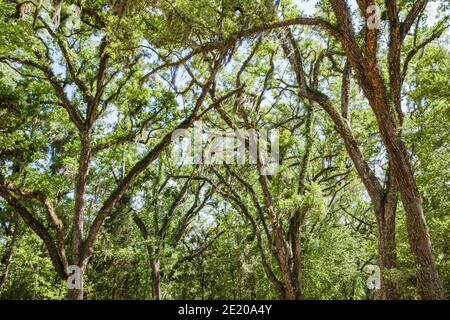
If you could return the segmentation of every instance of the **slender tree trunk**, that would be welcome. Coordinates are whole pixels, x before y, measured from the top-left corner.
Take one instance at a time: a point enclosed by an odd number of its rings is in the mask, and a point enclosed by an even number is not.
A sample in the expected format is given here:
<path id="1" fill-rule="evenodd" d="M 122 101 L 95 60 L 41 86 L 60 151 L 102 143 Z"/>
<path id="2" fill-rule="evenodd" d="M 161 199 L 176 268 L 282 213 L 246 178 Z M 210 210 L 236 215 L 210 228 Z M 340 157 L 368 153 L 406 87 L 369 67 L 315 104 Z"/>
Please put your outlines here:
<path id="1" fill-rule="evenodd" d="M 279 265 L 282 275 L 283 283 L 283 287 L 279 289 L 281 299 L 286 300 L 298 300 L 302 299 L 301 283 L 302 275 L 300 261 L 301 261 L 300 254 L 300 245 L 298 237 L 295 245 L 292 246 L 291 247 L 287 241 L 285 246 L 289 248 L 289 252 L 288 256 L 282 257 L 278 257 Z"/>
<path id="2" fill-rule="evenodd" d="M 10 267 L 12 261 L 15 244 L 16 240 L 17 240 L 18 230 L 19 218 L 18 214 L 15 214 L 14 217 L 14 230 L 13 230 L 10 243 L 6 245 L 6 249 L 4 253 L 0 262 L 3 270 L 0 270 L 0 294 L 5 283 L 9 273 Z"/>
<path id="3" fill-rule="evenodd" d="M 400 299 L 398 283 L 392 276 L 392 272 L 397 266 L 395 233 L 396 219 L 397 198 L 396 194 L 391 194 L 386 197 L 382 208 L 376 212 L 378 231 L 378 243 L 379 265 L 381 272 L 381 300 L 396 300 Z"/>
<path id="4" fill-rule="evenodd" d="M 304 216 L 299 213 L 299 215 L 292 218 L 290 225 L 289 235 L 290 241 L 291 255 L 290 259 L 291 273 L 290 275 L 291 285 L 294 294 L 293 299 L 298 300 L 302 299 L 302 277 L 301 254 L 301 241 L 300 232 L 303 221 Z"/>
<path id="5" fill-rule="evenodd" d="M 394 279 L 392 277 L 391 271 L 395 269 L 397 265 L 396 262 L 395 237 L 395 232 L 392 232 L 392 230 L 383 230 L 379 235 L 378 247 L 379 255 L 379 264 L 381 271 L 381 299 L 386 300 L 399 300 L 400 298 L 398 284 L 398 282 Z"/>
<path id="6" fill-rule="evenodd" d="M 383 196 L 377 201 L 372 201 L 375 207 L 375 211 L 378 231 L 378 245 L 379 265 L 381 272 L 381 291 L 380 298 L 383 300 L 399 300 L 400 298 L 398 283 L 394 277 L 393 279 L 392 271 L 396 269 L 397 265 L 396 248 L 396 239 L 395 235 L 396 229 L 396 214 L 398 202 L 398 188 L 392 173 L 392 170 L 389 168 L 386 175 L 387 180 Z M 379 203 L 378 207 L 375 203 Z"/>
<path id="7" fill-rule="evenodd" d="M 158 258 L 151 258 L 151 263 L 150 261 L 151 266 L 152 278 L 152 295 L 154 300 L 161 300 L 160 285 L 160 259 Z"/>

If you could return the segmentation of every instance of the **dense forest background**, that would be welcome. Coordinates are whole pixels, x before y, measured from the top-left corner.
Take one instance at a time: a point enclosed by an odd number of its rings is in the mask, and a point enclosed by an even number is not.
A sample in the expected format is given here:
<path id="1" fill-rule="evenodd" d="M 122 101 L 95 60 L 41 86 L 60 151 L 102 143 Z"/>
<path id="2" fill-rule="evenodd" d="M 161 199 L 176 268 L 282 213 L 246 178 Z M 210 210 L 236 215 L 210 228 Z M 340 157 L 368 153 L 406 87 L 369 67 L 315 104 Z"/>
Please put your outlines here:
<path id="1" fill-rule="evenodd" d="M 0 299 L 446 299 L 450 291 L 450 145 L 450 50 L 448 34 L 450 5 L 447 1 L 407 0 L 324 0 L 320 1 L 266 0 L 0 0 Z M 193 129 L 200 120 L 206 132 L 228 132 L 235 129 L 279 132 L 279 165 L 268 175 L 259 153 L 252 163 L 190 163 L 174 157 L 174 132 Z M 200 150 L 206 151 L 211 141 L 200 141 Z"/>

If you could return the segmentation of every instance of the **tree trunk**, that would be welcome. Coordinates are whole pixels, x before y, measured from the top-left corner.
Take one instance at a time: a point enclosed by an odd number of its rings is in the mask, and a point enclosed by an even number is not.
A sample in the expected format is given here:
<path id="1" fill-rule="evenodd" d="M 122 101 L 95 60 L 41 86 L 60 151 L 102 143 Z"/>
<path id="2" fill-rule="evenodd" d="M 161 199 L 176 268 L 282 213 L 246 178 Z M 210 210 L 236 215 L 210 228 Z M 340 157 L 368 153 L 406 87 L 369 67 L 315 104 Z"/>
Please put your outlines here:
<path id="1" fill-rule="evenodd" d="M 428 300 L 444 300 L 443 288 L 437 270 L 434 259 L 428 230 L 423 213 L 420 198 L 410 197 L 410 193 L 405 190 L 402 195 L 403 203 L 407 213 L 406 218 L 408 234 L 411 249 L 420 268 L 417 274 L 417 285 L 422 298 Z"/>
<path id="2" fill-rule="evenodd" d="M 2 265 L 4 269 L 0 275 L 0 295 L 3 287 L 6 282 L 7 277 L 9 273 L 13 254 L 13 249 L 12 247 L 8 249 L 7 250 L 3 256 L 2 261 Z"/>
<path id="3" fill-rule="evenodd" d="M 2 262 L 2 266 L 4 269 L 0 275 L 0 293 L 1 293 L 3 286 L 6 282 L 7 277 L 9 273 L 11 263 L 13 255 L 13 242 L 4 254 L 1 261 Z"/>
<path id="4" fill-rule="evenodd" d="M 4 253 L 0 262 L 1 262 L 1 266 L 3 267 L 3 270 L 0 270 L 0 293 L 1 293 L 3 285 L 5 284 L 7 277 L 9 273 L 10 267 L 12 261 L 14 248 L 15 247 L 15 243 L 17 239 L 18 231 L 19 218 L 18 214 L 15 214 L 14 217 L 14 230 L 13 230 L 10 243 L 6 245 L 6 249 Z"/>
<path id="5" fill-rule="evenodd" d="M 388 155 L 393 175 L 398 184 L 401 199 L 405 209 L 407 229 L 411 251 L 419 268 L 417 275 L 417 283 L 422 299 L 444 299 L 443 287 L 437 271 L 432 251 L 432 247 L 419 193 L 408 153 L 400 135 L 400 125 L 402 121 L 401 104 L 399 97 L 401 90 L 401 82 L 399 78 L 397 64 L 400 56 L 401 42 L 417 16 L 426 5 L 426 1 L 417 2 L 416 11 L 411 13 L 409 22 L 402 27 L 403 31 L 394 25 L 395 15 L 390 9 L 391 20 L 390 65 L 392 99 L 389 98 L 389 93 L 380 68 L 377 62 L 377 32 L 368 32 L 366 43 L 366 58 L 360 51 L 354 35 L 350 10 L 345 1 L 332 0 L 331 4 L 337 20 L 340 33 L 338 37 L 356 77 L 375 115 L 380 133 Z"/>
<path id="6" fill-rule="evenodd" d="M 432 251 L 431 241 L 422 206 L 421 198 L 416 183 L 407 151 L 402 140 L 397 134 L 395 125 L 393 119 L 386 113 L 381 111 L 375 105 L 378 123 L 382 137 L 386 146 L 394 177 L 398 184 L 401 199 L 405 210 L 407 230 L 411 249 L 419 268 L 417 275 L 417 284 L 420 294 L 423 299 L 444 299 L 443 288 L 435 263 Z"/>
<path id="7" fill-rule="evenodd" d="M 159 258 L 152 258 L 150 264 L 151 262 L 152 276 L 152 295 L 154 300 L 161 300 L 160 285 L 160 262 Z"/>
<path id="8" fill-rule="evenodd" d="M 83 300 L 83 290 L 77 289 L 69 289 L 68 291 L 67 300 Z"/>
<path id="9" fill-rule="evenodd" d="M 294 294 L 293 299 L 298 300 L 302 299 L 302 277 L 301 254 L 301 239 L 300 234 L 304 218 L 304 214 L 299 213 L 294 217 L 290 221 L 289 235 L 289 239 L 291 251 L 290 262 L 291 272 L 290 276 L 291 286 L 293 289 Z"/>
<path id="10" fill-rule="evenodd" d="M 395 270 L 397 266 L 395 230 L 396 222 L 397 196 L 395 190 L 392 194 L 388 191 L 381 209 L 376 212 L 378 231 L 378 243 L 379 265 L 381 272 L 381 300 L 398 300 L 400 299 L 398 283 L 395 279 L 393 279 L 391 271 Z"/>
<path id="11" fill-rule="evenodd" d="M 394 278 L 393 280 L 391 272 L 397 267 L 396 261 L 395 238 L 395 232 L 391 232 L 391 230 L 383 230 L 379 235 L 378 247 L 379 255 L 379 264 L 381 272 L 381 300 L 399 300 L 400 298 L 398 287 L 398 283 Z"/>

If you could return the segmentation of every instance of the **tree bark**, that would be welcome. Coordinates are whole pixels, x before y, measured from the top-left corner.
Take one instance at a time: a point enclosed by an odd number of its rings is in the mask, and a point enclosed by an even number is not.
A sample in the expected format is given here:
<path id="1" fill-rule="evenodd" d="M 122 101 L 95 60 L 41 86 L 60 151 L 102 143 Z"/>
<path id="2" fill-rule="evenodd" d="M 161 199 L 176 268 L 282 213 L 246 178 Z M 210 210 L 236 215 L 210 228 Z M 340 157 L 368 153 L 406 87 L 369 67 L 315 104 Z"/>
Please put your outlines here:
<path id="1" fill-rule="evenodd" d="M 2 272 L 0 275 L 0 294 L 5 283 L 9 273 L 10 267 L 12 261 L 14 249 L 18 234 L 19 217 L 17 213 L 15 213 L 14 216 L 14 230 L 12 231 L 11 240 L 6 246 L 6 250 L 3 254 L 1 261 L 1 265 L 3 268 Z"/>
<path id="2" fill-rule="evenodd" d="M 302 300 L 302 277 L 301 254 L 301 239 L 300 235 L 302 222 L 299 225 L 299 221 L 291 221 L 289 233 L 291 245 L 291 250 L 290 265 L 291 269 L 290 280 L 294 295 L 292 298 L 296 300 Z"/>
<path id="3" fill-rule="evenodd" d="M 152 295 L 154 300 L 161 300 L 160 283 L 160 259 L 158 258 L 151 258 L 151 262 L 152 276 Z"/>
<path id="4" fill-rule="evenodd" d="M 79 290 L 80 289 L 69 289 L 68 291 L 67 300 L 83 300 L 83 289 Z"/>
<path id="5" fill-rule="evenodd" d="M 390 170 L 387 175 L 388 179 L 385 195 L 383 199 L 381 207 L 376 212 L 376 217 L 378 229 L 378 243 L 379 265 L 381 272 L 381 291 L 380 298 L 383 300 L 400 300 L 398 281 L 393 277 L 392 272 L 397 266 L 395 229 L 396 225 L 396 214 L 398 199 L 398 191 L 394 183 Z"/>
<path id="6" fill-rule="evenodd" d="M 154 300 L 161 300 L 160 284 L 161 280 L 160 267 L 160 259 L 157 255 L 159 254 L 160 250 L 157 244 L 155 249 L 152 243 L 148 243 L 146 246 L 147 253 L 148 255 L 151 272 L 152 288 L 152 296 Z M 144 223 L 140 218 L 135 212 L 133 219 L 140 231 L 145 241 L 149 242 L 149 233 Z"/>
<path id="7" fill-rule="evenodd" d="M 397 133 L 397 127 L 391 114 L 388 110 L 390 108 L 386 98 L 378 91 L 378 95 L 377 92 L 369 94 L 371 104 L 376 116 L 381 135 L 387 150 L 388 155 L 392 168 L 394 177 L 398 184 L 400 195 L 406 214 L 406 222 L 408 235 L 411 251 L 414 256 L 419 269 L 417 275 L 417 284 L 420 294 L 423 299 L 444 299 L 442 283 L 438 274 L 433 255 L 430 237 L 423 210 L 422 203 L 407 151 L 402 140 Z"/>

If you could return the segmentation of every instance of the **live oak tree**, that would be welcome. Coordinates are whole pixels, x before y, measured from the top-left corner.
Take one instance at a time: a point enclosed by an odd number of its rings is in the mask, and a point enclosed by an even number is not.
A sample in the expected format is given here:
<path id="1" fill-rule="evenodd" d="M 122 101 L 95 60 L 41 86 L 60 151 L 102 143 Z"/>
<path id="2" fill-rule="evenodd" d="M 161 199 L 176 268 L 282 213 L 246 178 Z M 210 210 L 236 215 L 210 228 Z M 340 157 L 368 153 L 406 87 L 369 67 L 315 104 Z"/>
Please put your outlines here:
<path id="1" fill-rule="evenodd" d="M 332 119 L 336 130 L 340 135 L 345 143 L 346 149 L 367 189 L 374 208 L 379 233 L 378 237 L 379 247 L 378 251 L 379 257 L 379 265 L 382 271 L 382 295 L 384 299 L 398 299 L 397 284 L 392 280 L 388 279 L 387 275 L 390 269 L 395 269 L 396 265 L 395 224 L 397 205 L 397 190 L 392 172 L 389 168 L 385 174 L 384 185 L 379 181 L 359 147 L 357 140 L 351 129 L 351 113 L 349 104 L 350 92 L 351 71 L 348 63 L 344 62 L 340 70 L 336 63 L 336 59 L 333 55 L 333 48 L 326 48 L 316 57 L 315 61 L 309 63 L 312 71 L 308 77 L 305 75 L 303 58 L 297 43 L 292 32 L 288 29 L 285 33 L 280 32 L 279 37 L 284 53 L 288 57 L 295 76 L 294 80 L 301 96 L 322 106 Z M 337 72 L 342 74 L 340 98 L 341 106 L 334 106 L 331 98 L 319 90 L 319 84 L 322 79 L 320 72 L 325 59 L 331 59 L 332 68 L 337 68 Z M 333 75 L 323 75 L 328 78 Z"/>
<path id="2" fill-rule="evenodd" d="M 358 25 L 354 14 L 346 1 L 330 1 L 329 6 L 324 3 L 323 10 L 327 9 L 335 16 L 333 21 L 320 18 L 293 18 L 291 24 L 312 25 L 321 28 L 339 45 L 346 59 L 343 71 L 343 80 L 341 101 L 342 114 L 332 103 L 328 96 L 317 90 L 318 77 L 308 82 L 304 71 L 302 55 L 296 44 L 292 33 L 282 37 L 286 53 L 290 54 L 290 58 L 302 96 L 318 103 L 328 112 L 335 123 L 337 131 L 344 139 L 347 149 L 374 204 L 379 226 L 379 247 L 381 268 L 395 267 L 395 255 L 394 228 L 397 187 L 405 210 L 411 250 L 418 265 L 417 282 L 423 298 L 430 299 L 438 299 L 443 298 L 442 284 L 436 269 L 427 225 L 425 221 L 422 203 L 407 150 L 401 135 L 404 115 L 402 109 L 401 94 L 405 76 L 411 59 L 422 48 L 442 34 L 445 26 L 438 26 L 431 35 L 406 52 L 406 58 L 402 58 L 403 43 L 410 33 L 411 29 L 427 5 L 428 1 L 415 1 L 407 8 L 400 8 L 396 1 L 384 1 L 388 19 L 387 32 L 389 41 L 386 56 L 387 66 L 379 57 L 380 35 L 382 31 L 377 27 L 371 27 L 367 21 L 371 16 L 369 6 L 376 5 L 376 1 L 356 1 L 363 22 Z M 348 84 L 351 71 L 374 113 L 389 160 L 390 170 L 387 187 L 383 190 L 372 171 L 366 164 L 345 118 L 348 114 Z M 384 282 L 387 287 L 386 295 L 396 299 L 395 284 Z M 402 9 L 406 12 L 404 20 L 399 17 Z M 319 62 L 315 71 L 320 71 L 320 59 Z M 386 69 L 387 76 L 382 73 Z"/>
<path id="3" fill-rule="evenodd" d="M 291 100 L 292 89 L 283 82 L 277 81 L 280 71 L 274 64 L 274 57 L 277 50 L 270 47 L 261 47 L 261 38 L 244 59 L 241 69 L 237 68 L 234 77 L 237 86 L 242 82 L 253 85 L 238 94 L 239 98 L 236 102 L 215 107 L 216 113 L 207 117 L 211 130 L 216 127 L 242 133 L 251 128 L 259 132 L 266 129 L 264 123 L 270 123 L 269 129 L 278 129 L 280 136 L 280 167 L 268 175 L 264 170 L 264 164 L 260 154 L 251 154 L 251 136 L 246 136 L 245 146 L 249 162 L 255 159 L 256 165 L 247 165 L 241 168 L 231 165 L 225 165 L 225 169 L 219 170 L 213 167 L 209 169 L 213 178 L 205 178 L 210 184 L 219 184 L 217 192 L 233 205 L 246 221 L 250 224 L 267 278 L 283 299 L 303 299 L 302 286 L 303 243 L 305 223 L 308 219 L 318 226 L 326 213 L 325 198 L 329 199 L 328 206 L 332 206 L 339 193 L 348 183 L 346 178 L 350 175 L 351 169 L 339 166 L 329 157 L 328 161 L 323 161 L 327 156 L 318 156 L 314 143 L 315 138 L 318 134 L 312 105 L 307 103 L 299 104 L 295 91 Z M 264 71 L 260 77 L 248 74 L 252 68 L 258 68 Z M 278 98 L 268 104 L 264 97 L 269 93 Z M 296 136 L 301 136 L 301 140 L 296 141 Z M 336 151 L 330 150 L 331 155 Z M 295 143 L 301 141 L 302 145 Z"/>
<path id="4" fill-rule="evenodd" d="M 51 24 L 50 15 L 54 10 L 36 2 L 34 6 L 35 15 L 28 17 L 26 22 L 8 19 L 2 23 L 10 32 L 6 44 L 2 49 L 0 60 L 13 68 L 20 77 L 38 79 L 48 84 L 50 101 L 41 101 L 43 105 L 58 106 L 64 110 L 70 137 L 66 143 L 71 143 L 76 173 L 72 174 L 73 192 L 68 185 L 62 189 L 66 192 L 62 197 L 59 192 L 54 196 L 42 191 L 40 187 L 28 187 L 26 182 L 16 183 L 9 177 L 1 174 L 1 195 L 12 208 L 17 211 L 24 221 L 44 242 L 56 271 L 65 280 L 68 276 L 68 266 L 77 266 L 81 275 L 81 287 L 69 290 L 68 299 L 83 299 L 82 278 L 92 254 L 95 241 L 104 221 L 142 171 L 151 164 L 171 141 L 171 133 L 175 130 L 189 127 L 198 117 L 208 98 L 207 94 L 223 62 L 226 47 L 211 55 L 209 72 L 205 70 L 205 78 L 196 99 L 187 105 L 193 107 L 185 116 L 177 115 L 177 111 L 170 108 L 162 118 L 157 118 L 161 111 L 144 95 L 131 97 L 123 107 L 123 95 L 133 95 L 137 88 L 149 81 L 150 76 L 138 71 L 143 68 L 143 52 L 132 48 L 133 38 L 126 48 L 117 40 L 133 26 L 134 20 L 122 30 L 122 17 L 118 17 L 113 8 L 107 11 L 105 16 L 99 16 L 100 2 L 87 7 L 79 31 L 70 25 L 64 26 L 64 19 L 57 29 Z M 151 144 L 123 175 L 118 185 L 113 188 L 100 184 L 91 178 L 93 174 L 102 175 L 102 169 L 94 164 L 103 151 L 125 142 L 139 142 L 146 145 L 149 140 Z M 99 130 L 113 108 L 130 119 L 127 125 L 130 129 L 123 136 L 109 137 Z M 43 224 L 30 207 L 23 203 L 24 199 L 38 202 L 44 211 L 51 226 L 50 230 Z M 63 221 L 59 212 L 60 198 L 73 203 L 72 214 Z M 154 130 L 158 125 L 163 128 L 155 138 L 152 129 L 147 129 L 151 120 Z M 232 92 L 212 102 L 212 106 L 233 95 Z M 89 197 L 102 202 L 87 205 Z M 25 168 L 16 175 L 25 177 Z M 98 194 L 100 190 L 107 195 L 100 198 Z M 49 174 L 59 174 L 60 167 Z M 85 231 L 86 217 L 91 217 Z M 55 66 L 61 61 L 60 73 Z M 164 123 L 169 120 L 171 124 L 166 129 Z M 22 35 L 18 43 L 15 38 L 18 34 Z M 167 107 L 162 100 L 162 110 Z M 2 8 L 8 14 L 8 7 Z M 6 166 L 6 172 L 12 170 Z"/>
<path id="5" fill-rule="evenodd" d="M 199 213 L 207 207 L 213 194 L 212 188 L 207 189 L 206 182 L 198 182 L 198 176 L 195 168 L 184 175 L 179 171 L 179 164 L 174 164 L 175 168 L 169 168 L 170 160 L 162 157 L 152 178 L 147 178 L 141 187 L 134 202 L 140 204 L 138 208 L 130 208 L 133 212 L 133 219 L 142 236 L 147 252 L 151 270 L 152 290 L 153 299 L 160 300 L 164 297 L 161 291 L 161 277 L 164 273 L 164 280 L 170 281 L 179 265 L 193 259 L 204 252 L 222 232 L 215 231 L 211 225 L 211 236 L 204 239 L 203 243 L 190 253 L 177 257 L 170 268 L 160 265 L 175 254 L 183 239 L 190 236 L 193 221 L 198 218 Z"/>
<path id="6" fill-rule="evenodd" d="M 149 298 L 151 282 L 154 299 L 161 298 L 158 277 L 163 276 L 165 298 L 364 298 L 365 266 L 373 263 L 381 266 L 381 299 L 415 298 L 434 299 L 441 299 L 449 285 L 448 201 L 446 121 L 448 101 L 448 49 L 442 39 L 448 29 L 448 18 L 434 22 L 428 16 L 427 7 L 438 4 L 445 10 L 445 2 L 420 0 L 410 1 L 319 1 L 313 16 L 304 15 L 289 1 L 171 1 L 38 1 L 4 0 L 0 2 L 0 255 L 1 297 L 60 298 L 65 294 L 55 279 L 67 280 L 70 266 L 78 266 L 87 289 L 68 290 L 67 298 Z M 281 130 L 279 170 L 265 176 L 260 158 L 255 165 L 222 164 L 187 166 L 170 159 L 172 132 L 192 127 L 196 120 L 203 120 L 207 130 L 253 129 L 277 129 Z M 382 9 L 380 28 L 372 28 L 374 20 L 373 4 Z M 220 223 L 222 233 L 208 227 Z M 433 241 L 434 257 L 425 214 Z M 143 256 L 151 261 L 152 274 Z M 415 284 L 409 275 L 417 271 Z M 164 273 L 156 272 L 162 262 Z M 158 199 L 158 189 L 166 195 Z"/>

